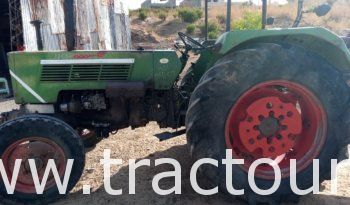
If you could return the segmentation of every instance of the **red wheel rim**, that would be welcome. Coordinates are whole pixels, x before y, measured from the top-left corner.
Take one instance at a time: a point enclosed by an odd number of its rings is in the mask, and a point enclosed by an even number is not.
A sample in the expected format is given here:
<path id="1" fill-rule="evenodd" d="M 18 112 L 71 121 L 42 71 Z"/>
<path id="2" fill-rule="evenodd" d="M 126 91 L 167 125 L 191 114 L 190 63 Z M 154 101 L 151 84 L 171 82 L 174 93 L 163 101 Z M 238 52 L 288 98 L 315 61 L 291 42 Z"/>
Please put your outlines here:
<path id="1" fill-rule="evenodd" d="M 282 80 L 276 80 L 258 84 L 244 93 L 236 102 L 231 109 L 227 119 L 225 128 L 226 144 L 227 148 L 233 150 L 233 157 L 239 159 L 244 159 L 245 164 L 240 167 L 247 172 L 251 164 L 256 160 L 262 158 L 269 158 L 279 165 L 282 174 L 282 178 L 289 177 L 290 173 L 290 159 L 296 159 L 297 173 L 308 167 L 319 154 L 326 140 L 327 124 L 327 116 L 320 102 L 313 93 L 303 86 L 293 82 Z M 273 168 L 269 165 L 259 165 L 255 172 L 255 177 L 266 179 L 274 179 L 274 175 Z"/>
<path id="2" fill-rule="evenodd" d="M 15 164 L 15 159 L 22 159 L 21 167 L 19 172 L 17 181 L 15 189 L 18 192 L 29 194 L 33 194 L 37 192 L 36 191 L 29 165 L 28 159 L 34 159 L 36 163 L 37 170 L 40 182 L 41 183 L 49 158 L 55 160 L 56 167 L 61 178 L 64 175 L 66 167 L 66 158 L 63 149 L 58 145 L 54 142 L 48 139 L 39 137 L 30 137 L 17 141 L 13 143 L 6 149 L 1 157 L 9 179 L 11 179 Z M 45 188 L 46 190 L 56 185 L 56 183 L 52 172 L 50 172 Z"/>

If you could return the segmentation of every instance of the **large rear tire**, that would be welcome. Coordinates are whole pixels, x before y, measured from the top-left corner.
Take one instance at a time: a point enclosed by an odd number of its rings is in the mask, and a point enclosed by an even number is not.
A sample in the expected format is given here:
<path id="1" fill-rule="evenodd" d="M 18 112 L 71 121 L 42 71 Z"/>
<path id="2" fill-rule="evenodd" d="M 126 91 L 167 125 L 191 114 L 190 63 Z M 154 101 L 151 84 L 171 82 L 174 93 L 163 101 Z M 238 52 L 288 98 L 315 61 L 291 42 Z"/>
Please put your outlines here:
<path id="1" fill-rule="evenodd" d="M 9 202 L 29 204 L 47 204 L 55 201 L 65 196 L 59 194 L 53 175 L 49 175 L 43 194 L 37 195 L 30 168 L 28 159 L 34 159 L 36 164 L 40 182 L 42 182 L 42 176 L 46 168 L 49 159 L 54 159 L 61 181 L 65 175 L 66 167 L 68 159 L 74 159 L 74 161 L 67 188 L 66 194 L 75 186 L 83 172 L 85 161 L 85 153 L 83 143 L 81 139 L 74 129 L 64 122 L 58 119 L 52 117 L 37 115 L 27 115 L 5 123 L 0 126 L 0 155 L 5 169 L 8 176 L 12 176 L 15 159 L 22 159 L 21 166 L 13 195 L 8 195 L 4 183 L 0 183 L 0 195 L 5 202 Z"/>
<path id="2" fill-rule="evenodd" d="M 188 143 L 191 148 L 191 153 L 195 160 L 203 158 L 213 158 L 220 162 L 225 156 L 225 149 L 232 149 L 233 158 L 245 159 L 245 165 L 233 165 L 232 185 L 236 189 L 245 189 L 245 194 L 244 198 L 252 204 L 263 202 L 274 204 L 287 199 L 295 201 L 299 198 L 292 192 L 289 179 L 289 159 L 297 159 L 297 186 L 301 189 L 306 189 L 312 186 L 313 178 L 313 170 L 312 159 L 319 159 L 320 167 L 320 182 L 329 179 L 331 159 L 337 159 L 338 151 L 340 147 L 342 134 L 341 118 L 348 98 L 347 94 L 348 88 L 337 71 L 322 58 L 300 47 L 289 45 L 265 44 L 257 44 L 245 49 L 233 52 L 217 62 L 215 66 L 206 72 L 192 94 L 186 120 L 187 136 Z M 262 196 L 253 192 L 248 183 L 248 170 L 252 162 L 261 158 L 271 158 L 284 169 L 280 187 L 275 193 L 268 196 Z M 216 185 L 226 191 L 225 177 L 226 173 L 225 166 L 216 167 L 211 165 L 203 166 L 202 172 Z M 262 189 L 268 189 L 273 185 L 274 179 L 269 166 L 263 165 L 258 167 L 255 176 L 256 185 Z"/>

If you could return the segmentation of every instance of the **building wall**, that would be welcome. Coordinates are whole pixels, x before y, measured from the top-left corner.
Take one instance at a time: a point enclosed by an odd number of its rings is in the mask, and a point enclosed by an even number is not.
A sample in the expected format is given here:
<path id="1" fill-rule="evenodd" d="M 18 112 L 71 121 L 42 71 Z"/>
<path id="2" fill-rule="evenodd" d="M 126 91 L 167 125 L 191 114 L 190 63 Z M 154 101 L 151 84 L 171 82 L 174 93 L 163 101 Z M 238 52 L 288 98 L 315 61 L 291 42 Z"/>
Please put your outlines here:
<path id="1" fill-rule="evenodd" d="M 130 49 L 131 45 L 130 25 L 128 13 L 128 8 L 123 0 L 65 0 L 63 5 L 61 0 L 21 0 L 21 4 L 25 49 L 28 51 L 34 51 L 38 50 L 38 44 L 36 30 L 31 22 L 37 20 L 43 21 L 40 27 L 41 38 L 44 50 L 126 50 Z"/>
<path id="2" fill-rule="evenodd" d="M 175 7 L 180 6 L 180 4 L 185 0 L 151 0 L 151 6 L 166 7 Z"/>
<path id="3" fill-rule="evenodd" d="M 170 8 L 180 6 L 183 1 L 184 3 L 184 0 L 129 0 L 131 1 L 127 1 L 128 8 L 131 10 L 136 10 L 141 8 L 160 7 Z"/>
<path id="4" fill-rule="evenodd" d="M 227 0 L 208 0 L 209 3 L 223 3 L 227 2 Z"/>
<path id="5" fill-rule="evenodd" d="M 141 8 L 143 3 L 149 0 L 129 0 L 131 1 L 127 1 L 126 3 L 129 9 L 132 10 L 136 10 Z"/>

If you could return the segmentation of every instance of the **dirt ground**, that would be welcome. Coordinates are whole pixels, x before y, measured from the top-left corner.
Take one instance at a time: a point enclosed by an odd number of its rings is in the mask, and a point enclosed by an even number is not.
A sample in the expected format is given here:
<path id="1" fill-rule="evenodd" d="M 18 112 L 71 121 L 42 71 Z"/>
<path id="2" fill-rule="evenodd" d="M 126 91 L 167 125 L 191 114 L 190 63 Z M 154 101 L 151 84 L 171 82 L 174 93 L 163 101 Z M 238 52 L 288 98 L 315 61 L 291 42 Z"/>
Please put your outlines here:
<path id="1" fill-rule="evenodd" d="M 211 196 L 201 196 L 194 191 L 191 187 L 189 179 L 189 174 L 191 166 L 193 162 L 188 154 L 189 152 L 186 142 L 185 136 L 178 137 L 164 142 L 160 142 L 152 135 L 165 131 L 158 128 L 154 122 L 145 127 L 134 130 L 128 129 L 120 130 L 117 134 L 113 135 L 108 139 L 103 140 L 95 149 L 87 153 L 86 166 L 84 173 L 80 181 L 67 197 L 55 205 L 82 205 L 91 204 L 95 205 L 102 204 L 152 204 L 156 205 L 167 204 L 202 204 L 206 205 L 227 204 L 246 204 L 239 200 L 229 198 L 223 194 L 219 194 Z M 160 158 L 172 158 L 176 159 L 180 162 L 182 169 L 182 195 L 159 196 L 152 190 L 152 177 L 159 173 L 172 170 L 172 166 L 164 166 L 154 167 L 154 160 Z M 321 188 L 322 192 L 316 195 L 309 195 L 301 198 L 300 204 L 316 205 L 331 204 L 350 204 L 350 166 L 340 168 L 338 172 L 338 195 L 330 195 L 330 181 L 324 182 Z M 120 166 L 112 166 L 112 173 L 111 184 L 114 189 L 123 189 L 123 195 L 119 196 L 111 196 L 106 193 L 103 186 L 103 170 L 99 160 L 103 157 L 103 149 L 112 149 L 112 158 L 123 159 L 124 164 Z M 151 159 L 151 167 L 142 167 L 136 170 L 136 195 L 128 195 L 128 159 Z M 12 100 L 0 100 L 0 112 L 8 111 L 16 107 Z M 172 178 L 161 180 L 160 187 L 163 188 L 172 187 L 174 183 Z M 83 185 L 91 185 L 91 195 L 83 195 L 82 190 Z"/>

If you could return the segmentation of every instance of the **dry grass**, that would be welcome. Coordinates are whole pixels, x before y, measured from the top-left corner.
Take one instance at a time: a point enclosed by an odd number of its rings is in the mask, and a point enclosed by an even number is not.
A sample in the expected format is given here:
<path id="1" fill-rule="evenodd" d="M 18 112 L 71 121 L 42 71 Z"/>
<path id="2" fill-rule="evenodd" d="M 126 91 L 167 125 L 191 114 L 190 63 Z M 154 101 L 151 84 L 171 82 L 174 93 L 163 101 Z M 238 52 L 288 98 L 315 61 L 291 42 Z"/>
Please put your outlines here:
<path id="1" fill-rule="evenodd" d="M 318 17 L 312 13 L 306 14 L 305 13 L 300 26 L 316 26 L 325 27 L 331 30 L 336 31 L 350 29 L 350 0 L 344 0 L 342 1 L 338 1 L 334 4 L 332 9 L 330 13 L 323 17 Z M 297 3 L 282 6 L 272 5 L 268 7 L 268 16 L 272 16 L 276 19 L 274 27 L 290 27 L 296 17 L 297 11 Z M 242 18 L 244 12 L 261 12 L 261 7 L 257 6 L 251 6 L 233 5 L 232 10 L 232 21 Z M 222 15 L 227 8 L 224 5 L 220 6 L 210 7 L 209 16 L 211 19 L 215 19 L 218 15 Z M 306 1 L 305 5 L 305 9 L 312 8 L 320 4 L 320 2 L 324 3 L 325 1 L 320 0 L 318 1 Z"/>
<path id="2" fill-rule="evenodd" d="M 143 22 L 137 20 L 137 11 L 131 12 L 132 22 L 132 28 L 136 30 L 144 30 L 156 37 L 162 44 L 161 48 L 166 48 L 171 46 L 177 37 L 177 32 L 179 31 L 186 32 L 187 23 L 181 21 L 177 15 L 179 8 L 175 9 L 146 9 L 149 17 Z M 341 35 L 348 34 L 350 29 L 350 0 L 336 0 L 330 13 L 323 17 L 318 17 L 313 13 L 304 14 L 303 18 L 300 24 L 301 27 L 306 27 L 310 26 L 327 28 Z M 275 17 L 275 24 L 271 28 L 286 28 L 291 27 L 297 14 L 297 0 L 295 0 L 295 3 L 291 3 L 283 6 L 271 5 L 268 8 L 268 16 Z M 245 6 L 241 4 L 234 4 L 232 7 L 232 21 L 236 21 L 242 18 L 245 12 L 252 12 L 261 13 L 261 7 L 257 6 Z M 219 22 L 218 16 L 226 16 L 226 6 L 223 4 L 219 6 L 211 6 L 209 12 L 209 22 Z M 318 5 L 326 2 L 326 0 L 305 1 L 304 9 L 311 9 Z M 199 27 L 204 24 L 204 17 L 198 21 L 194 23 L 197 28 L 192 36 L 199 37 L 203 37 L 203 34 L 199 31 Z M 159 12 L 167 14 L 167 21 L 162 21 L 159 17 Z M 224 32 L 225 28 L 225 24 L 221 22 L 221 32 Z M 147 42 L 136 42 L 139 43 L 143 43 L 147 44 Z"/>

